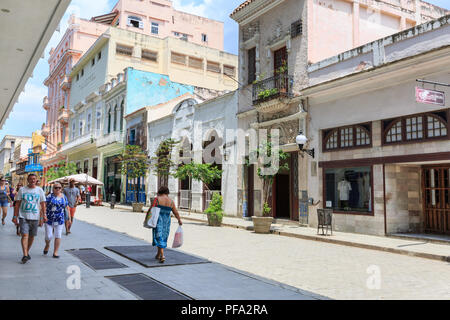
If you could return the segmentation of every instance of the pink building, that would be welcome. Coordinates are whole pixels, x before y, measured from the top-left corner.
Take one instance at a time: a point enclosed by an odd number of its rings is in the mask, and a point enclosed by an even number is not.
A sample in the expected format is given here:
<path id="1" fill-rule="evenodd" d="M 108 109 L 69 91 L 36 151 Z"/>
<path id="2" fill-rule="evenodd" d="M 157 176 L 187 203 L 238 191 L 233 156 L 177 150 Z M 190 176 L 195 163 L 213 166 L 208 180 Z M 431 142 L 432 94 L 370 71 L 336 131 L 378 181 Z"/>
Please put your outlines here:
<path id="1" fill-rule="evenodd" d="M 94 17 L 90 20 L 111 25 L 135 32 L 139 32 L 158 37 L 163 38 L 168 36 L 177 37 L 196 44 L 203 45 L 219 50 L 223 50 L 224 29 L 223 22 L 213 20 L 175 10 L 172 5 L 172 1 L 162 0 L 119 0 L 110 13 L 105 15 Z"/>

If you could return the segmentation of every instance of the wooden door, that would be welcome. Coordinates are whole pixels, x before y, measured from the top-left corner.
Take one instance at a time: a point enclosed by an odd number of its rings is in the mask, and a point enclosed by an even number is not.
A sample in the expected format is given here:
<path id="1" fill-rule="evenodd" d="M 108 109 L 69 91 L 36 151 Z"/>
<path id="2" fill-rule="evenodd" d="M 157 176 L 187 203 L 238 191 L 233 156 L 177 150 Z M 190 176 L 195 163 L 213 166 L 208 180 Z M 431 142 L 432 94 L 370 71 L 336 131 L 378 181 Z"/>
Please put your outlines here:
<path id="1" fill-rule="evenodd" d="M 424 219 L 424 228 L 426 232 L 446 234 L 450 234 L 450 165 L 446 166 L 442 166 L 424 167 L 422 171 L 422 185 L 423 197 Z"/>

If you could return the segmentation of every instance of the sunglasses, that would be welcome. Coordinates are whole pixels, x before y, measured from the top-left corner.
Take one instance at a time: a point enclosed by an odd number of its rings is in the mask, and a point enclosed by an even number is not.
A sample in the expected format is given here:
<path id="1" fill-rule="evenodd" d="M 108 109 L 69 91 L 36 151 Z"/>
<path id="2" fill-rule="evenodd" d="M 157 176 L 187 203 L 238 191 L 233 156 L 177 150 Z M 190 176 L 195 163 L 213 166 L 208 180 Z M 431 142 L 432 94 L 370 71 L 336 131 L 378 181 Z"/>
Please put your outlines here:
<path id="1" fill-rule="evenodd" d="M 59 189 L 63 189 L 60 187 L 54 187 L 55 190 Z"/>

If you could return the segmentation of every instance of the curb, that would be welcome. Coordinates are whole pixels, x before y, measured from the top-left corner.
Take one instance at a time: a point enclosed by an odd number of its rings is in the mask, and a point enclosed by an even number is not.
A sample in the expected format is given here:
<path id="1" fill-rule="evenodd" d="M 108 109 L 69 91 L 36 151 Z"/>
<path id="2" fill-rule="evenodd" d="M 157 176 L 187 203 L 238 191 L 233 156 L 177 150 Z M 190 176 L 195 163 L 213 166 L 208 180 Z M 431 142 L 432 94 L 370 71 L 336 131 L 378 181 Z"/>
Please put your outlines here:
<path id="1" fill-rule="evenodd" d="M 428 259 L 441 261 L 446 262 L 450 262 L 450 256 L 446 256 L 442 255 L 419 252 L 415 252 L 399 249 L 378 246 L 376 245 L 365 244 L 347 241 L 328 238 L 324 238 L 319 236 L 314 236 L 298 234 L 290 233 L 288 232 L 271 230 L 270 233 L 271 234 L 289 237 L 294 238 L 298 238 L 306 240 L 317 241 L 335 244 L 366 249 L 387 252 L 397 254 L 405 255 L 413 257 L 418 257 Z M 252 231 L 254 227 L 250 226 L 248 227 L 224 223 L 222 223 L 222 226 L 230 227 L 235 228 Z M 193 221 L 202 222 L 206 222 L 208 221 L 195 218 L 189 217 L 183 215 L 184 219 Z"/>

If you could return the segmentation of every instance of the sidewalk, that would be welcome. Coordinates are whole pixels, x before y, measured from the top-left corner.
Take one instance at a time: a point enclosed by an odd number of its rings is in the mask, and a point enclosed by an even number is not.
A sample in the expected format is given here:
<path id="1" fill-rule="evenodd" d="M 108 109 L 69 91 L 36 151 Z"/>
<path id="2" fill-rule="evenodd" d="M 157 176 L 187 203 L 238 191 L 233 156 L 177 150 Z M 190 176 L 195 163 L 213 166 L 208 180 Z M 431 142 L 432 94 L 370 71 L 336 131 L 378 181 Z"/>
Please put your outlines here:
<path id="1" fill-rule="evenodd" d="M 19 237 L 15 233 L 15 228 L 8 216 L 6 226 L 0 226 L 0 259 L 1 263 L 0 274 L 0 300 L 18 299 L 47 300 L 135 300 L 141 298 L 112 281 L 110 277 L 140 274 L 150 277 L 165 286 L 196 300 L 246 299 L 265 300 L 275 299 L 304 300 L 327 299 L 322 296 L 268 279 L 210 261 L 205 263 L 172 265 L 167 263 L 153 267 L 146 267 L 131 260 L 106 249 L 107 246 L 136 246 L 149 245 L 149 241 L 143 241 L 121 233 L 96 226 L 77 219 L 69 236 L 63 235 L 60 251 L 60 259 L 52 259 L 52 247 L 48 255 L 43 255 L 44 241 L 44 230 L 40 227 L 30 253 L 32 259 L 25 264 L 19 263 L 22 255 Z M 75 249 L 92 248 L 126 267 L 96 270 L 69 252 Z M 70 287 L 76 269 L 79 273 L 81 282 L 79 288 Z M 148 288 L 157 296 L 159 291 Z M 139 228 L 147 232 L 146 238 L 148 238 L 149 229 Z M 82 207 L 77 214 L 81 215 Z"/>
<path id="2" fill-rule="evenodd" d="M 335 244 L 393 253 L 436 260 L 450 262 L 450 244 L 438 243 L 424 239 L 404 239 L 396 237 L 387 237 L 367 235 L 352 233 L 348 233 L 333 231 L 333 236 L 323 236 L 317 234 L 317 229 L 297 226 L 293 223 L 287 224 L 272 224 L 271 233 L 275 235 L 325 242 Z M 253 222 L 250 220 L 245 220 L 240 218 L 224 217 L 222 223 L 223 226 L 243 229 L 248 230 L 253 230 Z M 190 213 L 180 210 L 183 219 L 208 223 L 206 214 Z M 115 205 L 116 208 L 131 210 L 131 207 L 120 205 Z M 110 206 L 106 202 L 103 206 Z M 149 207 L 144 207 L 145 212 Z"/>

